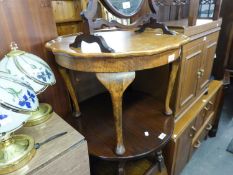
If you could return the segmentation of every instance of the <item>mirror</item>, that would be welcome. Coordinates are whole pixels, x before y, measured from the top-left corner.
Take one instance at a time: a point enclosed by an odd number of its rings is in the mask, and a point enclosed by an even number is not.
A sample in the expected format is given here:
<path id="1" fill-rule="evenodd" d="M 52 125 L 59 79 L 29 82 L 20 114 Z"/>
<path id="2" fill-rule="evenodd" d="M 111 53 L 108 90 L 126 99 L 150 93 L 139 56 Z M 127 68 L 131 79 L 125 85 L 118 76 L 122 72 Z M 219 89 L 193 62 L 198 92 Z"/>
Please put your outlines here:
<path id="1" fill-rule="evenodd" d="M 121 18 L 129 18 L 135 15 L 140 10 L 142 5 L 143 5 L 144 0 L 101 0 L 101 1 L 107 10 L 114 15 Z"/>

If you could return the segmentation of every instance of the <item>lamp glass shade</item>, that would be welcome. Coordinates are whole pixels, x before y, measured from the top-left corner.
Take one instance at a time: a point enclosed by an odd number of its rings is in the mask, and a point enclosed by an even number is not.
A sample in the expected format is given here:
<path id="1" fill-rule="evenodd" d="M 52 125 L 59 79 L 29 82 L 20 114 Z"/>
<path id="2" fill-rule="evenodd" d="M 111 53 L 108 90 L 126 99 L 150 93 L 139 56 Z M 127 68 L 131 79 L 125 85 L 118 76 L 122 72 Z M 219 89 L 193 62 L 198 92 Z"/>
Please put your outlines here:
<path id="1" fill-rule="evenodd" d="M 51 69 L 47 63 L 44 60 L 37 56 L 20 50 L 13 50 L 10 52 L 1 60 L 0 65 L 0 71 L 8 73 L 29 84 L 33 88 L 36 93 L 37 94 L 38 94 L 44 91 L 47 87 L 56 83 L 55 77 Z"/>
<path id="2" fill-rule="evenodd" d="M 22 82 L 15 78 L 4 73 L 0 73 L 0 105 L 3 107 L 22 112 L 28 112 L 35 111 L 38 109 L 38 105 L 39 105 L 38 99 L 33 89 L 28 85 Z"/>
<path id="3" fill-rule="evenodd" d="M 21 135 L 17 135 L 11 134 L 15 131 L 22 127 L 28 120 L 31 116 L 31 112 L 36 111 L 39 106 L 38 100 L 36 94 L 30 86 L 13 77 L 8 74 L 4 73 L 0 73 L 0 174 L 6 174 L 14 171 L 20 168 L 29 162 L 35 154 L 34 139 L 29 136 L 20 134 Z"/>
<path id="4" fill-rule="evenodd" d="M 4 108 L 0 106 L 0 140 L 2 140 L 1 138 L 5 136 L 5 135 L 9 133 L 9 134 L 13 132 L 23 126 L 26 122 L 30 116 L 30 114 L 26 114 L 18 113 L 14 111 Z"/>

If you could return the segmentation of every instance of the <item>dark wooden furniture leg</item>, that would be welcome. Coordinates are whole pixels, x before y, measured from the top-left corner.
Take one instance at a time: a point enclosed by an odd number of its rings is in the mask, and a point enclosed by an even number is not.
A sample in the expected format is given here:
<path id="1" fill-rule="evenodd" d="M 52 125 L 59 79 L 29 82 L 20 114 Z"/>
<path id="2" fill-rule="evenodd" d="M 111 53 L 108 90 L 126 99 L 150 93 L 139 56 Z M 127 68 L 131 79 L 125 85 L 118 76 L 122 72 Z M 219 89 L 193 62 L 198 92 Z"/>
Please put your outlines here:
<path id="1" fill-rule="evenodd" d="M 168 115 L 172 115 L 173 113 L 173 112 L 170 107 L 170 103 L 171 97 L 173 90 L 177 74 L 179 67 L 179 63 L 180 63 L 178 59 L 177 61 L 173 62 L 172 65 L 172 69 L 170 75 L 168 87 L 166 96 L 165 105 L 165 114 Z"/>
<path id="2" fill-rule="evenodd" d="M 167 170 L 165 165 L 164 160 L 162 153 L 162 151 L 160 150 L 156 152 L 155 151 L 154 158 L 156 160 L 152 160 L 154 164 L 143 174 L 145 175 L 168 175 Z"/>
<path id="3" fill-rule="evenodd" d="M 62 77 L 65 82 L 65 84 L 67 88 L 73 103 L 74 111 L 73 115 L 76 117 L 79 117 L 81 114 L 78 102 L 78 98 L 72 84 L 69 76 L 66 69 L 60 66 L 59 65 L 58 69 Z"/>
<path id="4" fill-rule="evenodd" d="M 118 165 L 118 175 L 125 175 L 125 167 L 126 161 L 122 160 L 124 161 L 120 161 Z"/>
<path id="5" fill-rule="evenodd" d="M 125 90 L 133 81 L 135 77 L 135 72 L 124 72 L 120 73 L 97 73 L 96 75 L 99 81 L 104 85 L 111 95 L 112 100 L 114 117 L 115 121 L 115 126 L 116 132 L 117 144 L 115 152 L 118 155 L 123 155 L 125 152 L 125 148 L 123 142 L 122 120 L 122 97 Z"/>

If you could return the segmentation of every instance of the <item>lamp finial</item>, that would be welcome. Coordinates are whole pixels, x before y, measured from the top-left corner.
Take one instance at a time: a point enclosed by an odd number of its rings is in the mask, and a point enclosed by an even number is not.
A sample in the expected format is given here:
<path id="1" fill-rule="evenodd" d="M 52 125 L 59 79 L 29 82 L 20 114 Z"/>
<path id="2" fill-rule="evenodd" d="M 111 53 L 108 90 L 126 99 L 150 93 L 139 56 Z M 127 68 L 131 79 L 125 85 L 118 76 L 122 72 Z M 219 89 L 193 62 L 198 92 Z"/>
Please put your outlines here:
<path id="1" fill-rule="evenodd" d="M 11 42 L 10 46 L 11 48 L 11 50 L 17 50 L 18 48 L 18 46 L 16 42 Z"/>

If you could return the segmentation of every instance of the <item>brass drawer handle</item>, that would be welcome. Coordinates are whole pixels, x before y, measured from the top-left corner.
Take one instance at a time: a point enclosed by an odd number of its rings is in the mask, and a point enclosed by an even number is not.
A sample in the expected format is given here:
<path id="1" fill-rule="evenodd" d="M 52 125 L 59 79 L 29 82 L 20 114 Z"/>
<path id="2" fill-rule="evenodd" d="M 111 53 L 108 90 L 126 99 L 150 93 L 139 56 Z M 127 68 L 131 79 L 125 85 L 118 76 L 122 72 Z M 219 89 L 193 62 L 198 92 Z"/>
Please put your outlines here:
<path id="1" fill-rule="evenodd" d="M 206 129 L 208 131 L 210 131 L 212 129 L 212 125 L 210 124 L 209 123 Z"/>
<path id="2" fill-rule="evenodd" d="M 191 128 L 192 133 L 191 131 L 190 136 L 192 138 L 193 138 L 195 134 L 197 131 L 197 130 L 193 125 Z"/>
<path id="3" fill-rule="evenodd" d="M 197 130 L 193 125 L 191 128 L 195 133 Z"/>
<path id="4" fill-rule="evenodd" d="M 213 105 L 215 104 L 211 101 L 207 102 L 211 105 Z"/>
<path id="5" fill-rule="evenodd" d="M 209 109 L 211 108 L 205 107 L 203 108 L 207 111 L 211 110 Z"/>
<path id="6" fill-rule="evenodd" d="M 199 140 L 194 144 L 194 148 L 198 149 L 201 145 L 201 142 Z"/>

